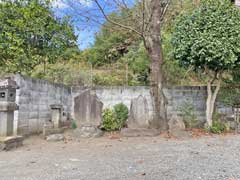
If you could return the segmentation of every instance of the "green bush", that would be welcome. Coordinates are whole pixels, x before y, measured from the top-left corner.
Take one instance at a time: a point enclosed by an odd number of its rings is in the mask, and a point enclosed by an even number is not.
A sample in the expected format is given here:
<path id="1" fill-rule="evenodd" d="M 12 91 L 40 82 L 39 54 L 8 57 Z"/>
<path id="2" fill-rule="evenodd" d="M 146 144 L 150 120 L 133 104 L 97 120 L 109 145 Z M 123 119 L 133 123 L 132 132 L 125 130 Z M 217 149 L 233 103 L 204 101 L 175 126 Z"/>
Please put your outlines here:
<path id="1" fill-rule="evenodd" d="M 227 129 L 227 127 L 225 126 L 226 125 L 218 121 L 213 121 L 213 123 L 211 127 L 209 127 L 210 132 L 215 133 L 213 134 L 218 134 L 226 131 Z"/>
<path id="2" fill-rule="evenodd" d="M 77 127 L 76 121 L 74 120 L 72 120 L 71 124 L 71 128 L 74 129 L 78 128 Z"/>
<path id="3" fill-rule="evenodd" d="M 118 103 L 120 104 L 116 104 L 114 107 L 114 111 L 116 119 L 119 129 L 125 126 L 126 121 L 128 118 L 128 112 L 129 114 L 127 106 L 122 103 Z"/>
<path id="4" fill-rule="evenodd" d="M 112 131 L 121 129 L 125 124 L 128 117 L 128 110 L 127 106 L 122 103 L 121 103 L 114 106 L 113 110 L 108 108 L 103 110 L 102 118 L 103 118 L 102 124 L 102 128 L 107 131 Z"/>
<path id="5" fill-rule="evenodd" d="M 111 131 L 116 130 L 118 129 L 118 125 L 116 119 L 114 111 L 108 108 L 106 109 L 104 109 L 103 112 L 102 117 L 103 119 L 102 124 L 102 128 L 106 130 L 107 131 Z"/>

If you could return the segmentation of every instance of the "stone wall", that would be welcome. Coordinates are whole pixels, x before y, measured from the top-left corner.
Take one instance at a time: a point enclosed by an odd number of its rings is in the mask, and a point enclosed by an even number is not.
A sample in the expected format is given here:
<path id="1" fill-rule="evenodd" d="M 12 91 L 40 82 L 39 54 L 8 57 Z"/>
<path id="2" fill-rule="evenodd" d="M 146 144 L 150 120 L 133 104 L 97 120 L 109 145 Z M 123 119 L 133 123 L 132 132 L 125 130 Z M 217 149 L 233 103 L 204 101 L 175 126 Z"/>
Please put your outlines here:
<path id="1" fill-rule="evenodd" d="M 51 120 L 51 113 L 50 104 L 59 104 L 63 105 L 64 109 L 64 113 L 63 120 L 66 120 L 71 109 L 71 90 L 70 88 L 60 84 L 55 84 L 48 82 L 44 80 L 35 79 L 24 76 L 19 75 L 15 75 L 11 77 L 16 81 L 19 88 L 16 94 L 16 102 L 19 106 L 19 110 L 15 111 L 14 124 L 14 132 L 20 134 L 26 134 L 37 133 L 42 131 L 44 122 Z"/>
<path id="2" fill-rule="evenodd" d="M 15 75 L 11 77 L 17 82 L 19 88 L 16 95 L 16 102 L 19 106 L 19 110 L 15 111 L 14 124 L 14 132 L 20 134 L 28 134 L 42 132 L 44 122 L 51 120 L 51 112 L 50 105 L 55 104 L 61 104 L 64 108 L 64 122 L 68 118 L 72 118 L 77 119 L 74 116 L 74 99 L 89 88 L 85 87 L 73 87 L 71 88 L 60 84 L 56 84 L 41 80 L 19 75 Z M 168 118 L 170 119 L 172 115 L 182 115 L 182 110 L 188 106 L 193 106 L 195 114 L 198 120 L 205 121 L 205 110 L 206 108 L 205 103 L 207 94 L 205 86 L 181 86 L 179 87 L 171 87 L 164 89 L 165 94 L 168 100 L 167 108 L 168 112 Z M 130 109 L 132 99 L 137 99 L 140 95 L 146 99 L 150 118 L 152 118 L 153 111 L 152 100 L 149 87 L 125 87 L 96 87 L 91 89 L 90 94 L 97 97 L 103 104 L 103 108 L 113 107 L 115 104 L 124 103 Z M 227 108 L 218 103 L 217 104 L 217 110 L 224 113 L 231 114 L 232 112 L 231 108 Z M 79 108 L 84 105 L 79 102 Z"/>
<path id="3" fill-rule="evenodd" d="M 168 116 L 170 119 L 173 114 L 181 115 L 183 111 L 182 110 L 185 106 L 189 106 L 189 105 L 194 107 L 194 112 L 198 119 L 198 120 L 203 121 L 205 120 L 205 107 L 206 109 L 205 103 L 207 94 L 206 87 L 202 86 L 181 86 L 179 87 L 171 87 L 164 89 L 165 94 L 168 100 L 168 104 L 167 108 L 168 112 Z M 140 96 L 141 95 L 147 99 L 148 108 L 150 117 L 152 117 L 153 108 L 152 104 L 152 100 L 149 87 L 97 87 L 92 89 L 92 93 L 97 95 L 98 98 L 103 102 L 104 108 L 112 107 L 118 103 L 123 103 L 128 106 L 130 110 L 131 100 Z M 87 88 L 81 87 L 72 87 L 72 97 L 73 99 Z M 72 99 L 72 109 L 74 106 L 74 102 Z M 74 117 L 74 113 L 72 113 L 73 119 Z"/>

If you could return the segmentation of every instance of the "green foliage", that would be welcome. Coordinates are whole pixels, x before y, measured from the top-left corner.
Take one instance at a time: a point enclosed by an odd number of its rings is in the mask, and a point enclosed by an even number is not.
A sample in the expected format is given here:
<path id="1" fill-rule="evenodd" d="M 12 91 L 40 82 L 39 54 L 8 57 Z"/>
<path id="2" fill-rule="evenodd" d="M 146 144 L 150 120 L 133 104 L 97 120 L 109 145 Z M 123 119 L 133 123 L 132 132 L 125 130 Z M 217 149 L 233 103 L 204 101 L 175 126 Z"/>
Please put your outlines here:
<path id="1" fill-rule="evenodd" d="M 74 129 L 78 128 L 77 127 L 76 121 L 74 120 L 72 120 L 71 124 L 71 128 Z"/>
<path id="2" fill-rule="evenodd" d="M 113 110 L 108 108 L 103 110 L 102 117 L 103 119 L 102 124 L 102 128 L 106 130 L 107 131 L 112 131 L 122 129 L 120 128 L 124 127 L 126 121 L 128 117 L 128 108 L 123 104 L 121 103 L 114 106 Z"/>
<path id="3" fill-rule="evenodd" d="M 134 80 L 140 82 L 144 85 L 148 85 L 149 83 L 149 78 L 148 80 L 149 72 L 149 58 L 144 47 L 142 43 L 138 46 L 133 46 L 129 47 L 129 49 L 128 53 L 123 56 L 122 59 L 123 62 L 129 65 L 129 68 L 132 72 L 134 76 Z"/>
<path id="4" fill-rule="evenodd" d="M 34 67 L 40 64 L 52 63 L 59 59 L 65 59 L 70 56 L 66 53 L 68 48 L 76 48 L 76 37 L 74 36 L 73 29 L 69 24 L 67 19 L 58 20 L 53 17 L 49 5 L 47 1 L 33 0 L 25 0 L 27 1 L 17 0 L 14 1 L 6 0 L 0 3 L 0 58 L 1 60 L 0 65 L 5 68 L 5 72 L 19 72 L 31 74 Z"/>
<path id="5" fill-rule="evenodd" d="M 109 109 L 104 109 L 103 112 L 102 117 L 103 119 L 102 124 L 102 128 L 106 130 L 107 131 L 113 131 L 118 129 L 118 126 L 115 115 L 113 110 Z"/>
<path id="6" fill-rule="evenodd" d="M 133 37 L 131 33 L 118 29 L 113 25 L 106 22 L 101 28 L 101 30 L 97 33 L 95 37 L 95 41 L 93 45 L 89 50 L 88 48 L 88 52 L 86 60 L 91 62 L 95 66 L 102 66 L 106 64 L 111 64 L 117 62 L 124 54 L 128 52 L 128 46 L 131 44 L 132 40 L 131 38 Z"/>
<path id="7" fill-rule="evenodd" d="M 222 71 L 235 68 L 240 65 L 240 10 L 231 4 L 231 1 L 227 0 L 205 0 L 200 3 L 200 6 L 192 11 L 182 14 L 178 19 L 175 26 L 172 41 L 174 48 L 173 53 L 176 60 L 178 60 L 181 65 L 187 67 L 192 67 L 196 70 L 205 70 L 207 69 L 216 72 Z"/>
<path id="8" fill-rule="evenodd" d="M 125 104 L 121 103 L 117 104 L 114 107 L 114 111 L 116 118 L 116 119 L 119 129 L 125 126 L 126 122 L 126 121 L 128 118 L 128 112 L 129 114 L 128 108 Z"/>
<path id="9" fill-rule="evenodd" d="M 68 85 L 84 85 L 82 84 L 90 85 L 91 83 L 91 76 L 89 70 L 84 63 L 64 62 L 58 62 L 54 64 L 39 65 L 35 67 L 32 76 L 37 78 L 44 79 L 45 79 L 51 82 L 58 83 L 62 83 Z"/>
<path id="10" fill-rule="evenodd" d="M 194 104 L 188 103 L 190 102 L 186 102 L 182 104 L 181 107 L 178 108 L 181 113 L 183 117 L 183 120 L 187 128 L 194 128 L 192 127 L 196 126 L 198 120 L 197 119 L 196 112 L 195 114 L 195 109 L 193 105 Z"/>
<path id="11" fill-rule="evenodd" d="M 218 134 L 226 131 L 227 129 L 227 127 L 222 123 L 218 121 L 213 121 L 213 123 L 211 127 L 209 127 L 209 131 L 215 134 Z"/>
<path id="12" fill-rule="evenodd" d="M 112 72 L 114 71 L 96 71 L 95 73 L 94 71 L 93 78 L 93 84 L 96 85 L 104 86 L 119 85 L 125 85 L 126 83 L 124 71 Z"/>
<path id="13" fill-rule="evenodd" d="M 225 87 L 221 89 L 218 96 L 218 100 L 222 103 L 226 105 L 229 105 L 233 107 L 234 105 L 239 104 L 240 104 L 240 89 L 238 85 L 236 86 L 235 87 L 233 83 L 231 88 L 231 84 L 229 87 Z"/>

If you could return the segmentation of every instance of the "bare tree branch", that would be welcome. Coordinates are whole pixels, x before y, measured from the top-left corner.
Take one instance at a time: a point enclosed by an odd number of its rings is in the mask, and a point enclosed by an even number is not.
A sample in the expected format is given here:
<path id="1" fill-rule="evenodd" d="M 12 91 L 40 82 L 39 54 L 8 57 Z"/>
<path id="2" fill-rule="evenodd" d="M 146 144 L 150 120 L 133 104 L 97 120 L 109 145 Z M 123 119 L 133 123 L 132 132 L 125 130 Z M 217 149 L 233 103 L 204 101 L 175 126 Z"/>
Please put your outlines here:
<path id="1" fill-rule="evenodd" d="M 137 30 L 129 26 L 124 25 L 120 23 L 114 21 L 108 17 L 103 8 L 99 2 L 98 0 L 94 0 L 94 1 L 103 15 L 107 21 L 122 28 L 130 30 L 136 33 L 140 36 L 143 37 L 143 34 Z"/>

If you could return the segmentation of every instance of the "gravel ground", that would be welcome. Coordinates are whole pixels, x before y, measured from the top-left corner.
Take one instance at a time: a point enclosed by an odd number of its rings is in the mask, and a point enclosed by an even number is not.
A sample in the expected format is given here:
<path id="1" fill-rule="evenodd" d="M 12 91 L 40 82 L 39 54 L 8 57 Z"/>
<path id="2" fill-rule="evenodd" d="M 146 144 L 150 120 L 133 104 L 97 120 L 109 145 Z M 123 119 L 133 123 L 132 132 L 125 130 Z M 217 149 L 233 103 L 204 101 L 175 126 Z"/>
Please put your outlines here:
<path id="1" fill-rule="evenodd" d="M 135 138 L 111 139 L 108 137 L 104 137 L 96 139 L 82 139 L 78 141 L 72 140 L 67 142 L 47 142 L 37 137 L 31 137 L 26 140 L 23 147 L 9 152 L 0 152 L 0 180 L 199 180 L 240 180 L 240 135 L 229 135 L 225 136 L 218 136 L 195 138 L 183 140 L 170 139 L 166 139 L 162 137 L 146 138 Z"/>

